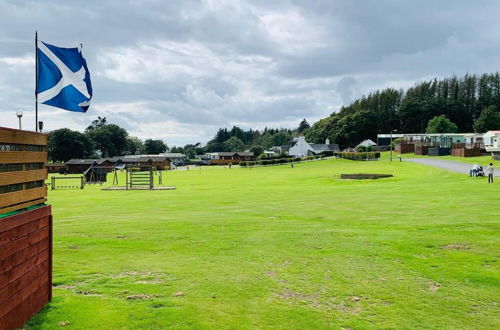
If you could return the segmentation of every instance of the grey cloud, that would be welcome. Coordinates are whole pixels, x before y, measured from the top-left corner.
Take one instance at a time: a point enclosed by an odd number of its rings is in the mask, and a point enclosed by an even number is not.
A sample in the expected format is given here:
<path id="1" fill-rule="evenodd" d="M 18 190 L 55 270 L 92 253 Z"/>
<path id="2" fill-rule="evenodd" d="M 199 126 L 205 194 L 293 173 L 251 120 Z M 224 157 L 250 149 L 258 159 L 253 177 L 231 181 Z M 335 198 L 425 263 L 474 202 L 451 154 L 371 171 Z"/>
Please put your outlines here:
<path id="1" fill-rule="evenodd" d="M 26 122 L 33 122 L 33 66 L 28 63 L 34 47 L 33 41 L 34 31 L 38 30 L 42 40 L 58 45 L 68 47 L 83 43 L 83 52 L 89 63 L 95 92 L 91 110 L 85 115 L 66 112 L 40 105 L 40 115 L 49 130 L 62 127 L 82 129 L 97 115 L 104 115 L 143 138 L 151 137 L 164 138 L 170 144 L 206 141 L 213 135 L 218 127 L 239 124 L 246 127 L 297 125 L 304 116 L 311 122 L 329 114 L 374 88 L 393 87 L 406 87 L 419 80 L 465 73 L 495 72 L 500 65 L 498 36 L 500 4 L 494 0 L 473 2 L 461 0 L 451 2 L 423 1 L 368 0 L 364 2 L 319 0 L 233 1 L 188 0 L 170 1 L 124 1 L 0 0 L 0 108 L 0 125 L 16 127 L 15 109 L 24 109 Z"/>

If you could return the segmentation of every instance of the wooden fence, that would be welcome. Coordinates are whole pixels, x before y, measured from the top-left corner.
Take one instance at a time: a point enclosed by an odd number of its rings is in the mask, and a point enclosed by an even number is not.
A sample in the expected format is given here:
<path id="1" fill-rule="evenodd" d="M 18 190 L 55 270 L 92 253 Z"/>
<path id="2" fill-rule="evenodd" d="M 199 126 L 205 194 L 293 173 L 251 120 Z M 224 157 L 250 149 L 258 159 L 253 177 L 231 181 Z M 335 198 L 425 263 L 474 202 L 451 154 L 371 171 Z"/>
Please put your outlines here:
<path id="1" fill-rule="evenodd" d="M 400 154 L 409 153 L 413 153 L 415 149 L 414 150 L 415 146 L 416 145 L 412 144 L 400 143 L 395 146 L 395 152 Z"/>
<path id="2" fill-rule="evenodd" d="M 467 145 L 463 143 L 456 143 L 452 145 L 451 154 L 452 156 L 457 157 L 476 157 L 481 155 L 481 149 L 479 144 L 469 145 Z"/>
<path id="3" fill-rule="evenodd" d="M 16 329 L 21 327 L 30 317 L 36 313 L 51 299 L 52 285 L 52 219 L 50 206 L 43 206 L 32 210 L 15 214 L 0 219 L 0 329 Z"/>
<path id="4" fill-rule="evenodd" d="M 0 127 L 0 214 L 18 210 L 31 206 L 44 203 L 46 201 L 47 189 L 45 185 L 45 181 L 47 177 L 47 171 L 44 164 L 47 160 L 47 153 L 46 148 L 48 135 L 44 134 Z"/>
<path id="5" fill-rule="evenodd" d="M 0 127 L 0 329 L 13 329 L 21 327 L 30 317 L 36 313 L 51 299 L 52 277 L 52 219 L 50 206 L 45 205 L 47 190 L 45 183 L 47 176 L 47 171 L 44 165 L 47 159 L 47 134 L 37 133 Z"/>

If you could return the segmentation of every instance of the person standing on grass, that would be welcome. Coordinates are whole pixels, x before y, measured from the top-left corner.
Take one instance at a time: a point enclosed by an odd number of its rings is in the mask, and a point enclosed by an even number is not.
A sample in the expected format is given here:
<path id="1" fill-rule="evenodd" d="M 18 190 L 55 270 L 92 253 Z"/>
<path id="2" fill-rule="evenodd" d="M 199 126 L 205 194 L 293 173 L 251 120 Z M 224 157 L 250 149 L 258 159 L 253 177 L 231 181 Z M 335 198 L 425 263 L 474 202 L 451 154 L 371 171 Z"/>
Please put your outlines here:
<path id="1" fill-rule="evenodd" d="M 493 163 L 490 163 L 488 167 L 486 169 L 486 173 L 488 176 L 488 183 L 493 183 L 493 179 L 494 171 Z"/>

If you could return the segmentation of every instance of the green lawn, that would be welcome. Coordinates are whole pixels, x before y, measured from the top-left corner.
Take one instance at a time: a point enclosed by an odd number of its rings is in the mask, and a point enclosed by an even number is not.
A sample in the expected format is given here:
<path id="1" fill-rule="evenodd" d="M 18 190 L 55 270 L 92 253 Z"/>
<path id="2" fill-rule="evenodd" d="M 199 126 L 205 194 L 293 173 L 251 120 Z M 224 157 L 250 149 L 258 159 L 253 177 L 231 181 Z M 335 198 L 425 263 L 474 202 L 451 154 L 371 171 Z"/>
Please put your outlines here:
<path id="1" fill-rule="evenodd" d="M 207 168 L 167 172 L 164 183 L 177 186 L 175 191 L 101 191 L 99 186 L 86 187 L 82 190 L 49 190 L 49 201 L 54 207 L 54 297 L 51 303 L 27 325 L 28 329 L 59 329 L 63 326 L 74 329 L 161 329 L 165 328 L 220 329 L 280 328 L 284 329 L 363 328 L 416 329 L 492 329 L 499 325 L 500 274 L 498 261 L 500 218 L 500 184 L 488 185 L 483 178 L 474 178 L 408 162 L 359 162 L 332 159 L 298 164 L 248 169 Z M 338 179 L 341 173 L 393 173 L 395 178 L 368 181 L 346 181 Z"/>
<path id="2" fill-rule="evenodd" d="M 452 157 L 451 155 L 445 156 L 438 156 L 416 155 L 412 153 L 404 154 L 402 156 L 403 161 L 408 158 L 429 158 L 436 159 L 449 160 L 466 163 L 470 164 L 474 164 L 476 163 L 485 167 L 490 163 L 494 163 L 500 164 L 500 161 L 492 159 L 491 155 L 482 156 L 474 157 Z M 387 152 L 382 153 L 382 158 L 386 158 L 389 159 L 389 153 Z M 398 161 L 400 160 L 397 158 L 398 154 L 396 154 L 396 158 L 392 159 Z M 394 158 L 394 153 L 393 156 Z"/>

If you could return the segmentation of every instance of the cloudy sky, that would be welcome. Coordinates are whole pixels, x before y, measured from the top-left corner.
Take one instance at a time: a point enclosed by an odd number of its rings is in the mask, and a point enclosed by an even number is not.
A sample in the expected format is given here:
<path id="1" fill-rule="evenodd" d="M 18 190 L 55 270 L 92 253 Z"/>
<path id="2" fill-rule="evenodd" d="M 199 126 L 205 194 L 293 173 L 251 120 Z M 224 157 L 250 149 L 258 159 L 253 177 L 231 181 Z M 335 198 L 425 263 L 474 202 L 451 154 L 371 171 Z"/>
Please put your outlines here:
<path id="1" fill-rule="evenodd" d="M 425 79 L 470 73 L 494 72 L 500 69 L 500 1 L 478 1 L 328 0 L 259 0 L 251 1 L 229 0 L 108 1 L 0 0 L 0 126 L 17 127 L 16 110 L 23 110 L 25 128 L 32 129 L 34 124 L 34 31 L 38 29 L 40 40 L 60 46 L 71 47 L 82 44 L 92 77 L 94 96 L 90 110 L 85 114 L 68 112 L 41 105 L 39 111 L 47 129 L 62 128 L 82 129 L 99 115 L 128 129 L 130 134 L 143 138 L 161 138 L 171 145 L 208 141 L 219 127 L 241 126 L 247 128 L 280 127 L 296 127 L 303 117 L 312 123 L 376 88 L 391 87 L 405 88 Z"/>

